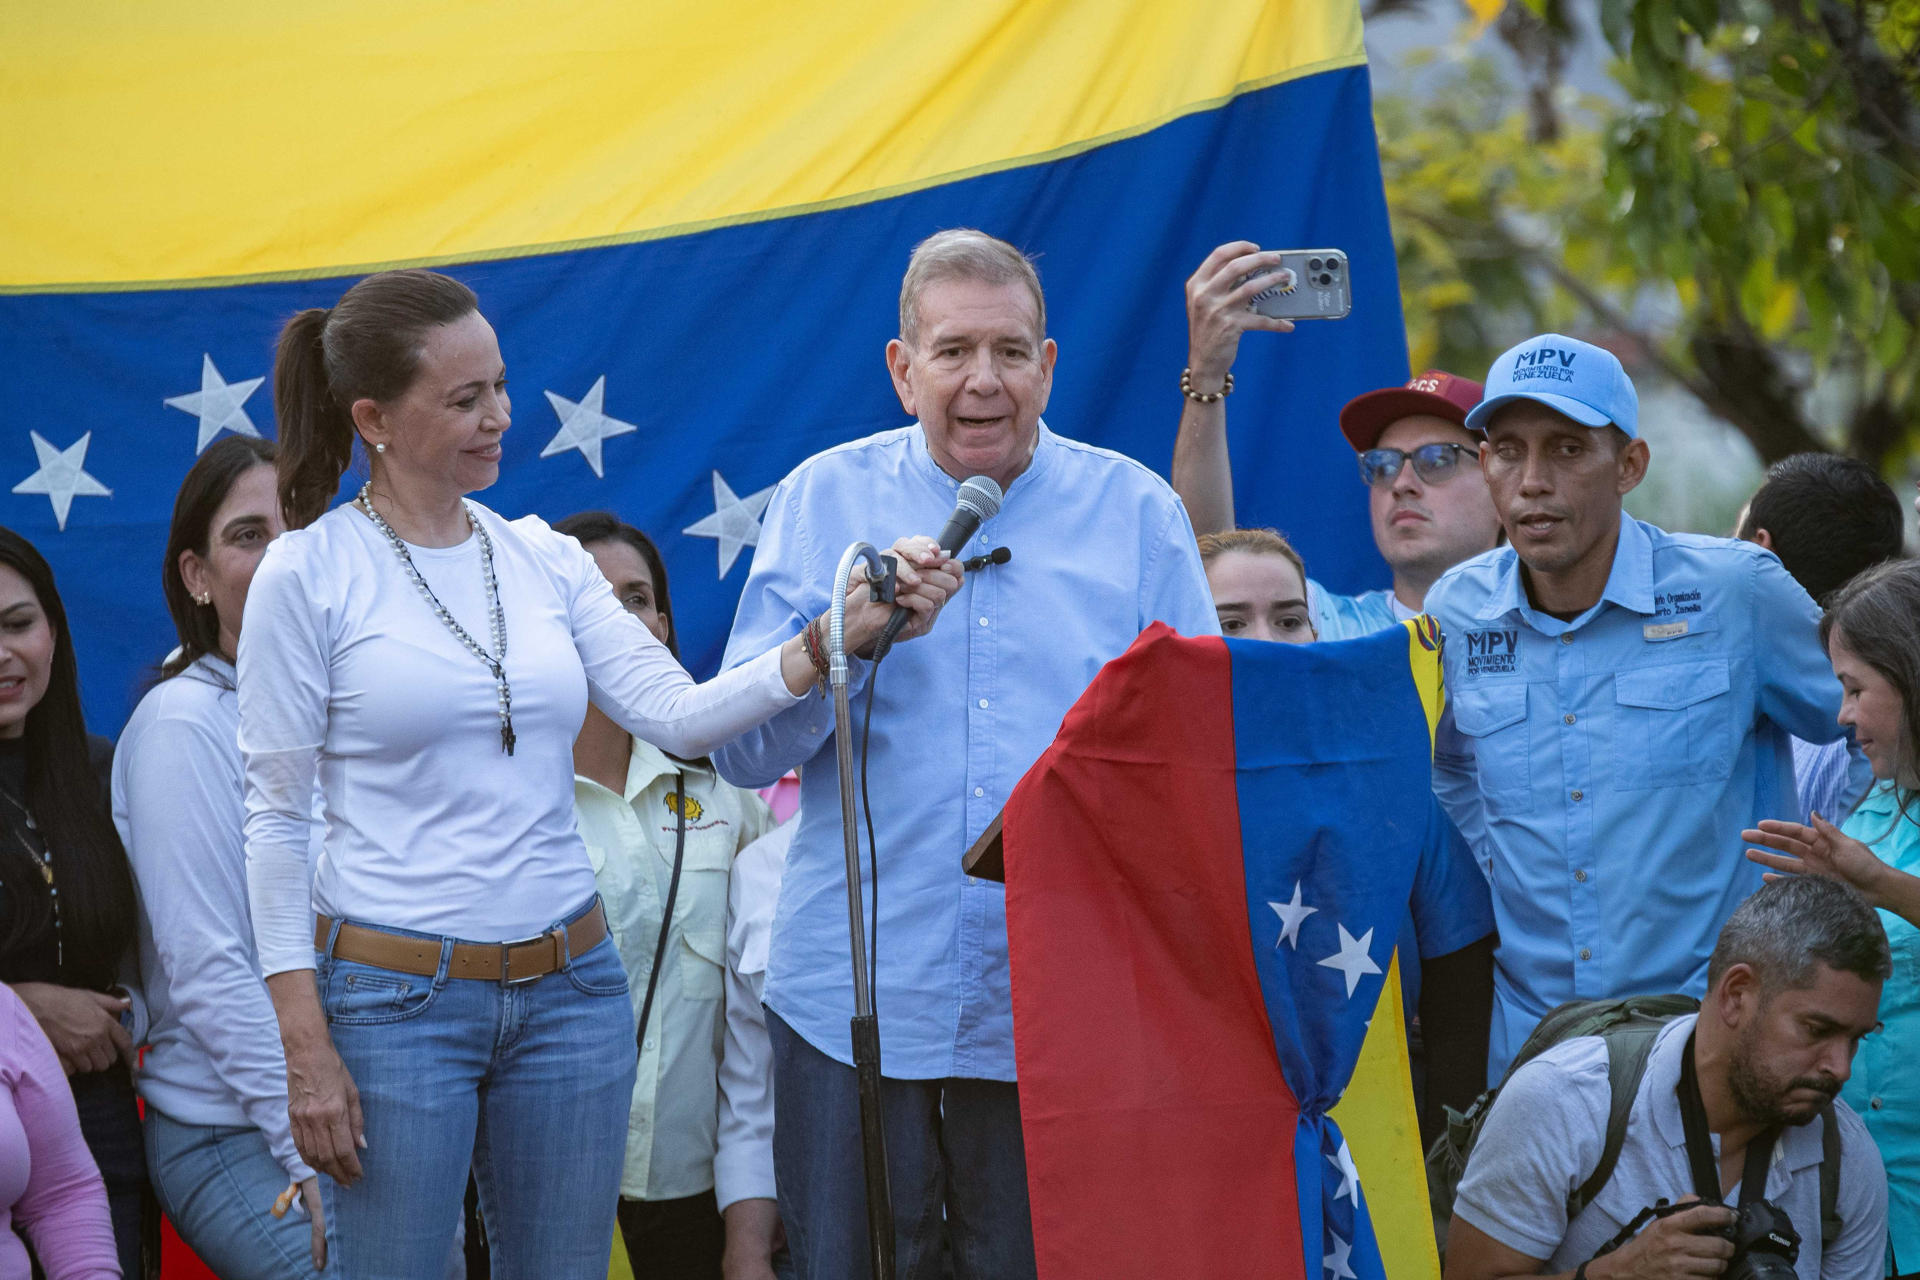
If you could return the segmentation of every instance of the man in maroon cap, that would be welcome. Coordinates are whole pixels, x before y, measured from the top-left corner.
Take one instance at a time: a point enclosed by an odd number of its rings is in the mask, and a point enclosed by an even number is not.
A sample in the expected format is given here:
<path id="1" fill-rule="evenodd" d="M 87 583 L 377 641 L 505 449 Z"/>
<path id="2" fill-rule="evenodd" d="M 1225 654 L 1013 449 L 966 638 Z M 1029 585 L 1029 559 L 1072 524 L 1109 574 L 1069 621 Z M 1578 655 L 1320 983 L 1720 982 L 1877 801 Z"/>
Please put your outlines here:
<path id="1" fill-rule="evenodd" d="M 1427 371 L 1403 386 L 1367 392 L 1352 401 L 1340 412 L 1340 429 L 1359 455 L 1361 477 L 1367 485 L 1375 544 L 1393 572 L 1393 588 L 1348 596 L 1334 594 L 1309 581 L 1309 604 L 1320 639 L 1333 640 L 1368 634 L 1418 613 L 1428 588 L 1451 566 L 1497 546 L 1501 528 L 1477 460 L 1479 437 L 1464 428 L 1466 414 L 1481 400 L 1482 384 L 1440 371 Z M 1223 389 L 1243 332 L 1254 329 L 1288 332 L 1293 324 L 1248 310 L 1249 299 L 1272 281 L 1247 281 L 1249 271 L 1277 265 L 1278 255 L 1243 241 L 1217 247 L 1187 282 L 1190 345 L 1185 407 L 1175 447 L 1171 480 L 1199 533 L 1231 529 L 1234 523 Z"/>

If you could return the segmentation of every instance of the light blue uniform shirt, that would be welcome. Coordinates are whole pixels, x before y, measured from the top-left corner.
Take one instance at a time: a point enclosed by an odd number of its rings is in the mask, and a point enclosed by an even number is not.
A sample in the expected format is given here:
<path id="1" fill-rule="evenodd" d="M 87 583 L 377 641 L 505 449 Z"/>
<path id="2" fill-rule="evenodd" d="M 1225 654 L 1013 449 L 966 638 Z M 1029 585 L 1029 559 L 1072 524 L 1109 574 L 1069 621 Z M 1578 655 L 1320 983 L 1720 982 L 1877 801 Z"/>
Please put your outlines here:
<path id="1" fill-rule="evenodd" d="M 930 634 L 895 647 L 879 671 L 868 774 L 879 861 L 877 1008 L 886 1076 L 913 1079 L 955 1077 L 1012 1080 L 1015 1076 L 1003 885 L 962 875 L 960 858 L 995 816 L 1101 666 L 1157 619 L 1188 635 L 1219 633 L 1188 517 L 1169 485 L 1140 465 L 1115 453 L 1057 437 L 1042 424 L 1032 464 L 1009 486 L 1001 510 L 968 545 L 972 555 L 1005 546 L 1012 562 L 971 573 Z M 953 509 L 958 483 L 935 464 L 918 424 L 842 445 L 805 461 L 778 486 L 770 501 L 725 658 L 730 667 L 793 635 L 829 605 L 830 579 L 847 545 L 865 539 L 883 550 L 902 534 L 938 532 Z M 829 700 L 811 696 L 713 755 L 721 774 L 739 786 L 763 786 L 803 763 L 802 809 L 775 916 L 765 1002 L 812 1046 L 850 1064 L 848 1021 L 853 1012 L 841 816 Z M 858 721 L 874 671 L 856 660 L 850 684 Z"/>
<path id="2" fill-rule="evenodd" d="M 1920 929 L 1893 913 L 1884 911 L 1880 912 L 1892 953 L 1892 975 L 1884 985 L 1879 1010 L 1882 1028 L 1862 1039 L 1841 1097 L 1863 1118 L 1885 1162 L 1889 1184 L 1891 1245 L 1901 1275 L 1920 1267 L 1920 1073 L 1913 1064 L 1920 1058 Z M 1903 817 L 1897 791 L 1889 782 L 1877 783 L 1842 827 L 1845 833 L 1869 845 L 1882 860 L 1900 871 L 1920 875 L 1920 804 L 1911 805 Z"/>
<path id="3" fill-rule="evenodd" d="M 1319 641 L 1331 641 L 1358 638 L 1383 630 L 1415 616 L 1417 612 L 1401 604 L 1391 590 L 1377 590 L 1354 595 L 1331 593 L 1310 578 L 1307 585 L 1309 610 Z"/>
<path id="4" fill-rule="evenodd" d="M 1615 558 L 1600 602 L 1569 623 L 1530 607 L 1514 549 L 1500 547 L 1454 567 L 1430 591 L 1425 604 L 1444 628 L 1443 668 L 1450 701 L 1436 742 L 1435 790 L 1487 870 L 1500 932 L 1489 1078 L 1496 1079 L 1540 1017 L 1562 1001 L 1658 992 L 1703 994 L 1707 961 L 1721 924 L 1760 881 L 1760 869 L 1745 860 L 1739 833 L 1760 819 L 1797 812 L 1789 734 L 1820 742 L 1837 739 L 1840 690 L 1817 638 L 1819 610 L 1771 553 L 1751 543 L 1666 532 L 1623 515 Z"/>

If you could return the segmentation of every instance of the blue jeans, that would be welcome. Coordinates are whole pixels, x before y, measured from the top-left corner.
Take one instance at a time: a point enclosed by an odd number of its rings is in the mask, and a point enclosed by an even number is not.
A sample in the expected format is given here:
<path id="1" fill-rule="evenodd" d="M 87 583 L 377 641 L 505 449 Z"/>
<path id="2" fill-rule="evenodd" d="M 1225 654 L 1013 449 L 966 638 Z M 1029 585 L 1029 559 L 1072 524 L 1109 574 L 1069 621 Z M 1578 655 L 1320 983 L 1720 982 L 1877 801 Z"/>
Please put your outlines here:
<path id="1" fill-rule="evenodd" d="M 462 1211 L 469 1166 L 476 1181 L 495 1280 L 604 1280 L 609 1265 L 637 1052 L 624 968 L 610 937 L 555 972 L 519 986 L 448 976 L 452 939 L 442 939 L 439 971 L 427 978 L 319 955 L 316 975 L 335 1046 L 358 1088 L 364 1117 L 363 1177 L 353 1186 L 334 1188 L 341 1280 L 417 1280 L 442 1274 Z"/>
<path id="2" fill-rule="evenodd" d="M 272 1154 L 264 1134 L 252 1127 L 195 1125 L 174 1120 L 149 1104 L 146 1109 L 145 1142 L 148 1167 L 161 1206 L 186 1244 L 221 1280 L 312 1280 L 310 1220 L 297 1210 L 275 1220 L 270 1210 L 288 1184 L 287 1175 Z M 331 1197 L 331 1182 L 321 1179 L 323 1200 Z"/>
<path id="3" fill-rule="evenodd" d="M 882 1079 L 881 1097 L 895 1228 L 896 1273 L 900 1280 L 939 1280 L 949 1253 L 954 1280 L 1032 1280 L 1036 1271 L 1016 1084 L 963 1078 L 916 1080 Z M 767 1024 L 773 1052 L 775 1091 L 774 1161 L 780 1208 L 797 1280 L 858 1280 L 871 1275 L 856 1071 L 819 1051 L 768 1009 Z"/>

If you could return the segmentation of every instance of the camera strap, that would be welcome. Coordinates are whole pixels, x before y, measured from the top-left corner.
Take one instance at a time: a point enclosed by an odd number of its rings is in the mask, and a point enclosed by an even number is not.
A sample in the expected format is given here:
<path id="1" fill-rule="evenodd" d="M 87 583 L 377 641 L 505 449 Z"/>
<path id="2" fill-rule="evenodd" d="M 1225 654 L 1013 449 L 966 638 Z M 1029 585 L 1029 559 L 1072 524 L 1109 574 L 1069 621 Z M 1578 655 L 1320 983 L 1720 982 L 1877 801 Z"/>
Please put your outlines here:
<path id="1" fill-rule="evenodd" d="M 1713 1146 L 1695 1065 L 1695 1034 L 1690 1032 L 1684 1049 L 1677 1092 L 1688 1156 L 1696 1193 L 1704 1203 L 1723 1204 L 1717 1154 Z M 1765 1198 L 1766 1182 L 1780 1126 L 1774 1125 L 1756 1135 L 1746 1149 L 1739 1201 L 1741 1207 Z"/>

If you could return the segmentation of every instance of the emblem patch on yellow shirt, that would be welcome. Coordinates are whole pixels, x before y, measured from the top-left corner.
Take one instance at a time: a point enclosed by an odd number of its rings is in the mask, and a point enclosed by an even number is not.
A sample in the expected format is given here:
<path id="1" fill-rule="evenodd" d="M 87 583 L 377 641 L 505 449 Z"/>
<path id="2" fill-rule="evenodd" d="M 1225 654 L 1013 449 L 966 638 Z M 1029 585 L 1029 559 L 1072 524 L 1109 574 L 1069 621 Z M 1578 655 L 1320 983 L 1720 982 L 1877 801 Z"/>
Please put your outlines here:
<path id="1" fill-rule="evenodd" d="M 689 796 L 684 798 L 685 812 L 680 811 L 680 797 L 669 793 L 663 799 L 668 811 L 678 817 L 682 817 L 689 822 L 697 822 L 703 815 L 703 808 L 696 798 Z"/>

